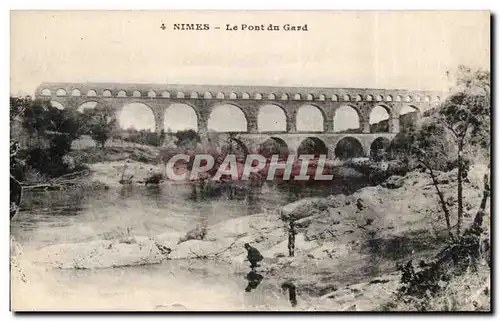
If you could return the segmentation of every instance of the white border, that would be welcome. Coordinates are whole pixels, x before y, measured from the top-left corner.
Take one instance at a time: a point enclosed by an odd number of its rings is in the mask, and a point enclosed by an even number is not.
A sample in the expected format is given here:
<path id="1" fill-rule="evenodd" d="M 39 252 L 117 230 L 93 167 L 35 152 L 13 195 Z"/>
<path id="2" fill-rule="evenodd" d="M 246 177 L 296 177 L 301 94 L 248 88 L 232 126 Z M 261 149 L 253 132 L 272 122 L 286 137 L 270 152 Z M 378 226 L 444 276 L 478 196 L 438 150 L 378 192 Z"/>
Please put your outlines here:
<path id="1" fill-rule="evenodd" d="M 51 0 L 39 1 L 16 1 L 1 1 L 1 38 L 4 42 L 4 49 L 0 51 L 3 75 L 9 74 L 9 46 L 10 42 L 9 25 L 10 10 L 40 10 L 57 9 L 61 10 L 78 9 L 119 9 L 123 10 L 140 9 L 164 10 L 171 9 L 177 10 L 182 9 L 200 9 L 285 10 L 391 10 L 491 10 L 497 14 L 500 1 L 496 0 L 452 1 L 421 0 L 413 1 L 397 1 L 381 0 L 377 1 L 363 0 L 337 1 L 333 3 L 318 0 L 294 1 L 282 1 L 256 0 L 244 2 L 238 1 L 197 1 L 187 0 L 165 3 L 158 1 L 143 0 L 139 1 L 124 0 L 114 3 L 98 0 L 76 1 L 55 1 Z M 8 319 L 14 318 L 13 314 L 9 312 L 9 267 L 8 263 L 9 251 L 9 225 L 7 213 L 8 202 L 6 190 L 2 195 L 1 204 L 5 212 L 2 219 L 6 222 L 1 225 L 2 231 L 2 241 L 0 246 L 1 289 L 2 314 Z M 6 126 L 0 126 L 1 134 L 1 150 L 7 150 L 9 133 L 7 122 L 8 117 L 7 100 L 9 93 L 9 78 L 4 76 L 1 91 L 5 104 L 5 108 L 0 109 L 2 114 L 1 119 L 5 119 Z M 1 160 L 4 171 L 2 171 L 2 181 L 7 182 L 8 163 L 6 154 Z M 82 319 L 103 320 L 111 318 L 120 318 L 124 316 L 95 316 L 89 315 L 78 318 Z M 344 320 L 367 316 L 366 315 L 335 315 L 327 316 L 340 320 Z M 496 273 L 498 269 L 499 247 L 494 243 Z M 412 319 L 417 317 L 411 315 L 391 315 L 397 318 Z M 135 315 L 127 317 L 137 319 L 151 316 L 149 315 Z M 68 320 L 74 318 L 71 316 L 58 316 L 59 320 Z M 169 315 L 163 317 L 184 319 L 184 315 L 177 316 Z M 495 117 L 495 124 L 500 123 L 498 110 Z M 200 316 L 194 318 L 218 318 L 219 316 Z M 263 317 L 273 319 L 280 315 L 272 315 Z M 49 319 L 52 315 L 43 315 L 38 317 Z M 302 315 L 299 317 L 319 317 L 316 315 Z M 494 33 L 494 45 L 496 49 L 497 37 Z M 500 168 L 496 157 L 495 168 Z M 494 297 L 497 298 L 494 303 L 498 302 L 498 292 Z M 493 197 L 498 202 L 497 192 Z M 498 89 L 495 83 L 494 94 Z M 286 318 L 290 315 L 281 315 Z M 500 140 L 498 136 L 495 141 Z M 241 315 L 237 317 L 247 317 Z"/>

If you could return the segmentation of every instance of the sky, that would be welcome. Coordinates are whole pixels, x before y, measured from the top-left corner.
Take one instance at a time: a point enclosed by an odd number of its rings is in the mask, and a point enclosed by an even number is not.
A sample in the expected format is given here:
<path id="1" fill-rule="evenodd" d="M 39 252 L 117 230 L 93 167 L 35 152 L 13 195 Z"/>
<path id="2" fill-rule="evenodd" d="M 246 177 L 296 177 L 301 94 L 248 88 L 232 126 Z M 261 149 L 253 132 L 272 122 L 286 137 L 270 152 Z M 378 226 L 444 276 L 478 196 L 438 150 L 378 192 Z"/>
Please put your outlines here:
<path id="1" fill-rule="evenodd" d="M 13 95 L 33 95 L 35 89 L 41 82 L 111 82 L 130 83 L 255 85 L 375 88 L 422 90 L 448 90 L 451 83 L 445 72 L 462 64 L 475 68 L 490 68 L 490 12 L 468 11 L 342 11 L 259 11 L 190 11 L 11 11 L 11 91 Z M 151 116 L 145 106 L 136 105 L 125 108 L 119 120 L 122 127 L 151 127 Z M 165 127 L 174 130 L 188 128 L 196 123 L 191 110 L 183 106 L 174 106 L 165 118 Z M 212 113 L 212 128 L 245 126 L 239 110 L 223 106 Z M 282 27 L 286 23 L 302 26 L 306 24 L 308 31 L 226 31 L 226 23 L 231 26 L 271 24 Z M 307 129 L 322 126 L 321 116 L 312 108 L 305 108 L 296 127 Z M 263 130 L 284 126 L 278 109 L 268 108 L 260 119 Z M 335 117 L 335 129 L 357 127 L 355 112 L 348 110 Z M 205 31 L 173 31 L 173 23 L 204 23 L 221 28 Z M 387 117 L 384 110 L 374 111 L 372 123 Z M 166 27 L 165 31 L 160 28 L 162 22 Z"/>

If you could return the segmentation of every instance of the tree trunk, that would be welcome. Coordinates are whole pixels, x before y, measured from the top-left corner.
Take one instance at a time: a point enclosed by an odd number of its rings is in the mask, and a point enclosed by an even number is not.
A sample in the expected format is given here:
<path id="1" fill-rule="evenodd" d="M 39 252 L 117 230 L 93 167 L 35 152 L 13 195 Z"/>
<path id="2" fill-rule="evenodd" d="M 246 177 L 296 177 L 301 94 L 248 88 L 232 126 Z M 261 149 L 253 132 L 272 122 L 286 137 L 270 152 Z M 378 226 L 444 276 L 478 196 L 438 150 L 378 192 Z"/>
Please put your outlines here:
<path id="1" fill-rule="evenodd" d="M 463 170 L 463 166 L 462 151 L 463 147 L 462 143 L 459 144 L 458 159 L 458 178 L 457 199 L 458 204 L 457 221 L 457 228 L 456 235 L 459 236 L 461 231 L 462 220 L 463 214 L 463 183 L 462 178 Z"/>
<path id="2" fill-rule="evenodd" d="M 439 197 L 440 203 L 443 211 L 445 215 L 446 224 L 449 235 L 452 240 L 454 240 L 454 236 L 452 232 L 451 224 L 450 219 L 450 214 L 444 198 L 444 196 L 441 190 L 439 189 L 438 182 L 431 167 L 429 166 L 424 162 L 420 160 L 420 163 L 424 165 L 428 170 L 429 168 L 431 179 L 432 177 L 433 184 Z"/>

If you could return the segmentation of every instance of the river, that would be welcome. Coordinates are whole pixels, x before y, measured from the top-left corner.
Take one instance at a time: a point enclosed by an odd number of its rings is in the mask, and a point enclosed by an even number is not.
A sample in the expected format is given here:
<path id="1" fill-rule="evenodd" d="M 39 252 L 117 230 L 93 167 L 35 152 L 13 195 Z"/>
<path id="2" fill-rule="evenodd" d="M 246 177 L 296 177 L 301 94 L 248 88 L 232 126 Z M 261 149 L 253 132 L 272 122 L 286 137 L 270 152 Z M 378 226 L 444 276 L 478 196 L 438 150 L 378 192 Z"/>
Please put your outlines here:
<path id="1" fill-rule="evenodd" d="M 27 254 L 49 245 L 65 243 L 74 243 L 116 238 L 126 232 L 134 235 L 153 236 L 169 232 L 185 232 L 205 222 L 209 226 L 227 219 L 273 210 L 282 205 L 306 196 L 318 196 L 338 192 L 330 186 L 314 186 L 295 188 L 264 185 L 261 190 L 250 193 L 246 191 L 224 188 L 207 195 L 190 185 L 165 184 L 159 188 L 139 186 L 131 186 L 90 193 L 39 192 L 26 194 L 23 200 L 22 209 L 11 223 L 11 233 Z M 297 307 L 292 307 L 287 293 L 276 286 L 276 280 L 256 280 L 245 273 L 235 273 L 227 266 L 213 262 L 167 260 L 162 263 L 155 265 L 87 270 L 66 270 L 38 268 L 29 271 L 26 289 L 32 298 L 35 288 L 40 290 L 40 298 L 29 308 L 55 310 L 261 310 L 306 309 L 300 298 Z M 252 281 L 254 286 L 247 290 Z"/>

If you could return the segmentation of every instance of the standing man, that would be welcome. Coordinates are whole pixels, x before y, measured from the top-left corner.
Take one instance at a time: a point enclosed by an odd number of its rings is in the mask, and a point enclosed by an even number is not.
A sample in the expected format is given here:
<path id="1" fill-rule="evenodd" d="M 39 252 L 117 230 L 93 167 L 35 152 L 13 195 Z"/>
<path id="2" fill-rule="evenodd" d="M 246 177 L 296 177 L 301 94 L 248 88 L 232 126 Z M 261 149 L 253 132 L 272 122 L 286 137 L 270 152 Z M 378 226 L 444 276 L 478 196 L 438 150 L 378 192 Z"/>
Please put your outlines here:
<path id="1" fill-rule="evenodd" d="M 289 224 L 288 243 L 289 256 L 292 257 L 294 256 L 295 244 L 295 237 L 296 233 L 294 221 L 292 219 Z"/>

